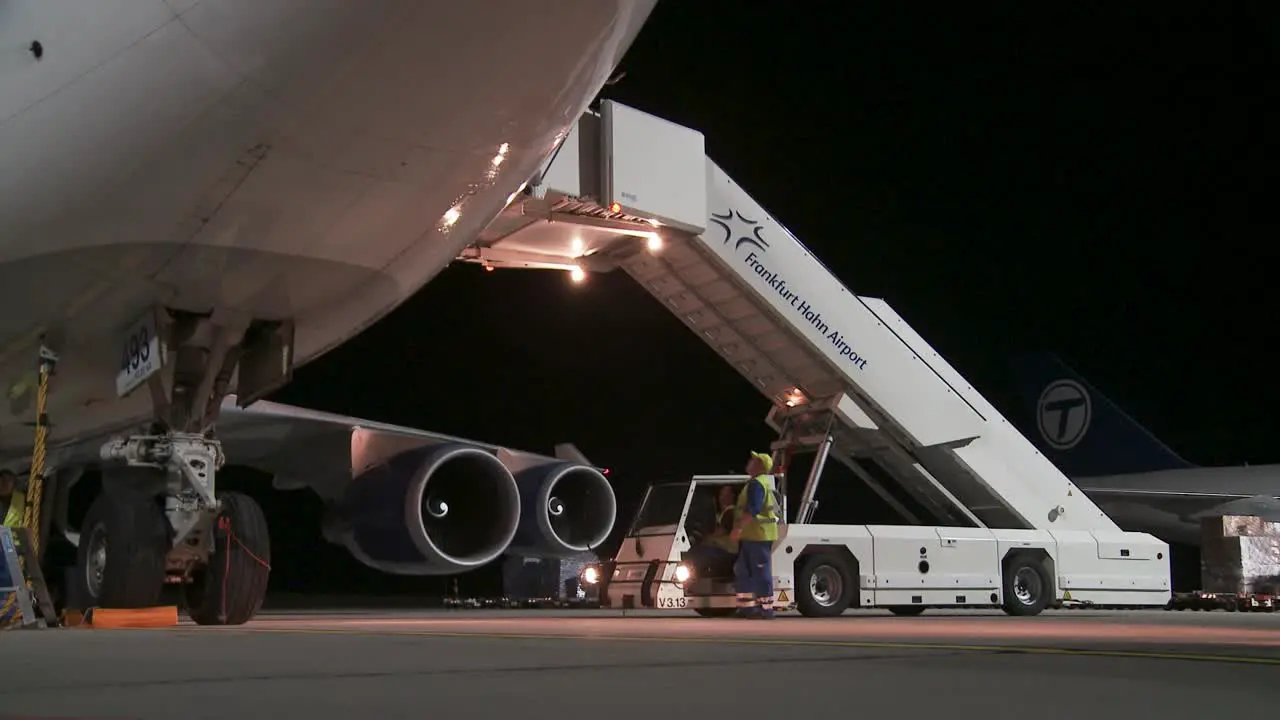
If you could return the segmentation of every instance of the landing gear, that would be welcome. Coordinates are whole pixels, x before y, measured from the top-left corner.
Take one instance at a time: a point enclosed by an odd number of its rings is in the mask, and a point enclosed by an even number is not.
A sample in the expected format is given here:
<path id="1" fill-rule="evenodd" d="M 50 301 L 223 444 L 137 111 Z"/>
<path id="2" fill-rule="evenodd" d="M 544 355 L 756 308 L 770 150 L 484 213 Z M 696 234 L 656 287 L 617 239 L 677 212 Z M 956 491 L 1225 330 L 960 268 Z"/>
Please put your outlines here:
<path id="1" fill-rule="evenodd" d="M 270 570 L 270 547 L 266 521 L 260 508 L 248 495 L 216 492 L 216 475 L 226 461 L 213 429 L 232 377 L 238 372 L 236 398 L 242 407 L 288 382 L 292 372 L 293 324 L 170 311 L 143 318 L 126 339 L 123 365 L 116 383 L 122 397 L 145 384 L 151 393 L 155 419 L 144 432 L 110 440 L 102 446 L 103 490 L 83 523 L 76 571 L 91 607 L 132 608 L 158 604 L 165 582 L 182 582 L 191 617 L 199 624 L 241 624 L 250 620 L 263 604 Z M 166 391 L 162 368 L 172 364 L 172 387 Z"/>
<path id="2" fill-rule="evenodd" d="M 155 498 L 139 493 L 120 492 L 100 494 L 90 508 L 82 524 L 77 556 L 77 578 L 83 590 L 83 600 L 89 607 L 138 608 L 158 605 L 165 578 L 165 560 L 170 548 L 169 527 L 163 512 Z"/>
<path id="3" fill-rule="evenodd" d="M 259 506 L 249 496 L 228 491 L 220 496 L 221 505 L 214 531 L 214 550 L 207 562 L 194 568 L 190 583 L 184 586 L 184 597 L 190 617 L 199 625 L 240 625 L 251 619 L 261 607 L 266 593 L 270 570 L 270 541 L 266 520 Z"/>

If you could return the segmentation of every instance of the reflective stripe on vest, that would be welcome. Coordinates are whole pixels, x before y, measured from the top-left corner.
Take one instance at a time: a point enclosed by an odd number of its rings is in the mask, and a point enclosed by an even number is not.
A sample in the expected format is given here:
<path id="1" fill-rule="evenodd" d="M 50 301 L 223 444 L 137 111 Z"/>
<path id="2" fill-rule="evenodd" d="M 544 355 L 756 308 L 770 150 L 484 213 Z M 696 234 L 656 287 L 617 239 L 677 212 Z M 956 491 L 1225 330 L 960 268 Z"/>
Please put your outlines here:
<path id="1" fill-rule="evenodd" d="M 763 512 L 752 517 L 743 522 L 740 539 L 744 541 L 774 541 L 778 539 L 778 526 L 779 520 L 778 507 L 774 491 L 772 487 L 772 478 L 764 475 L 754 477 L 752 482 L 758 482 L 765 491 L 765 499 Z M 747 512 L 749 492 L 751 486 L 750 482 L 745 484 L 739 494 L 737 506 L 739 515 Z"/>

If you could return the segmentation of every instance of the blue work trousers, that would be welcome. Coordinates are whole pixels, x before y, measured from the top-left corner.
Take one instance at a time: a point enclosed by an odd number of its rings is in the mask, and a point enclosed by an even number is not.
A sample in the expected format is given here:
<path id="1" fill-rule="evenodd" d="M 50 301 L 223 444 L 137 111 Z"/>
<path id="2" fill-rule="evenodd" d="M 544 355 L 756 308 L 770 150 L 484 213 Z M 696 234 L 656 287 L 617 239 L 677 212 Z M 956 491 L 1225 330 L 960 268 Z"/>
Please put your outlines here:
<path id="1" fill-rule="evenodd" d="M 742 540 L 740 544 L 740 551 L 734 568 L 735 590 L 740 595 L 751 593 L 758 599 L 771 598 L 773 594 L 773 580 L 771 562 L 772 547 L 773 543 L 768 541 L 752 541 Z"/>

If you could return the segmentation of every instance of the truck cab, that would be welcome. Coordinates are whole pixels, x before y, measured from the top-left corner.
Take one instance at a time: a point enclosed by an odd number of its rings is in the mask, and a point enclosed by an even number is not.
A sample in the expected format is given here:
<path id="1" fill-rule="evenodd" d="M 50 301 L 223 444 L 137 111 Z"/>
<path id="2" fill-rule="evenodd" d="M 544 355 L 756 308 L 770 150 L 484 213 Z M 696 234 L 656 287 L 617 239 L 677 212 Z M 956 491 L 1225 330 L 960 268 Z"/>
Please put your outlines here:
<path id="1" fill-rule="evenodd" d="M 736 607 L 732 562 L 699 563 L 694 558 L 694 549 L 707 542 L 717 529 L 721 506 L 717 499 L 727 487 L 735 498 L 750 478 L 745 475 L 696 476 L 687 481 L 661 483 L 650 486 L 617 555 L 612 561 L 589 566 L 583 570 L 582 583 L 596 587 L 602 607 L 633 608 L 690 609 L 704 617 L 730 616 Z"/>

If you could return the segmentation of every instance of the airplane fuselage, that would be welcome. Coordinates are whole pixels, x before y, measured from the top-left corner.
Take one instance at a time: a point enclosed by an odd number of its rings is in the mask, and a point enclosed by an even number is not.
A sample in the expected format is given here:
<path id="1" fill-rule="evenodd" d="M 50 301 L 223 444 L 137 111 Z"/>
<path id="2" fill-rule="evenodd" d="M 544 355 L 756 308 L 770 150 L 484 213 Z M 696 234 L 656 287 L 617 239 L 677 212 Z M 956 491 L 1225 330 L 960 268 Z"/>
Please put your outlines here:
<path id="1" fill-rule="evenodd" d="M 152 406 L 145 390 L 118 401 L 114 384 L 124 331 L 153 306 L 296 322 L 295 366 L 314 359 L 382 317 L 441 271 L 509 201 L 602 87 L 657 0 L 557 0 L 553 3 L 323 0 L 18 0 L 0 5 L 0 284 L 0 375 L 8 400 L 0 405 L 0 461 L 13 463 L 30 449 L 35 359 L 42 337 L 62 355 L 49 405 L 53 444 L 148 420 Z"/>

